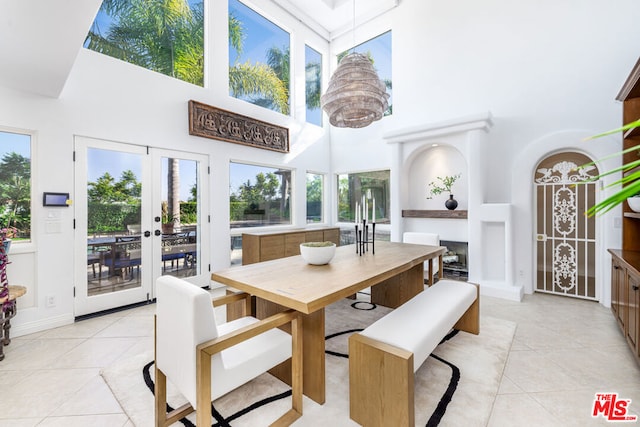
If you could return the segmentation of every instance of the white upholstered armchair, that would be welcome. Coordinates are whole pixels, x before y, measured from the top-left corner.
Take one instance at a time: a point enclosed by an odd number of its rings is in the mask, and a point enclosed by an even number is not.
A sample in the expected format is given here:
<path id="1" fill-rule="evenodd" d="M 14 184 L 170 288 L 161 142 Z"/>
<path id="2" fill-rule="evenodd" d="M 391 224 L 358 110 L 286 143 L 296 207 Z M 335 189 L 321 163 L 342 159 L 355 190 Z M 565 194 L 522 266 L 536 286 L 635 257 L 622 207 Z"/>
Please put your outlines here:
<path id="1" fill-rule="evenodd" d="M 155 341 L 155 410 L 157 427 L 170 425 L 195 410 L 198 427 L 211 426 L 211 402 L 292 357 L 292 408 L 272 425 L 289 425 L 302 415 L 302 357 L 301 320 L 298 313 L 292 310 L 277 314 L 263 320 L 248 316 L 222 324 L 216 324 L 214 307 L 245 299 L 245 311 L 249 304 L 249 295 L 243 293 L 224 296 L 213 300 L 206 290 L 176 277 L 164 276 L 157 279 L 156 286 L 157 299 Z M 167 377 L 189 403 L 166 414 L 166 393 Z M 291 322 L 291 335 L 277 328 Z"/>

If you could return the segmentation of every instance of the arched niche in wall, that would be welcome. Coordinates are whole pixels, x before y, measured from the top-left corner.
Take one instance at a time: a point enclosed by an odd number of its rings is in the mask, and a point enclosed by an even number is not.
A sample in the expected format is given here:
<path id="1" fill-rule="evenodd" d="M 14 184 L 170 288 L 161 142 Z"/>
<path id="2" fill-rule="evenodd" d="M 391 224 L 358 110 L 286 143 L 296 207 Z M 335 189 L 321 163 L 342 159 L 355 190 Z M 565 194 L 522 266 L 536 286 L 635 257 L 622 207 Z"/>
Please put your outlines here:
<path id="1" fill-rule="evenodd" d="M 468 168 L 464 155 L 457 149 L 449 145 L 438 145 L 429 147 L 417 153 L 410 162 L 408 174 L 408 205 L 405 209 L 418 210 L 445 210 L 444 202 L 450 197 L 447 192 L 429 199 L 429 182 L 442 183 L 436 178 L 461 174 L 454 184 L 452 190 L 453 197 L 459 202 L 457 210 L 466 210 L 468 206 Z"/>

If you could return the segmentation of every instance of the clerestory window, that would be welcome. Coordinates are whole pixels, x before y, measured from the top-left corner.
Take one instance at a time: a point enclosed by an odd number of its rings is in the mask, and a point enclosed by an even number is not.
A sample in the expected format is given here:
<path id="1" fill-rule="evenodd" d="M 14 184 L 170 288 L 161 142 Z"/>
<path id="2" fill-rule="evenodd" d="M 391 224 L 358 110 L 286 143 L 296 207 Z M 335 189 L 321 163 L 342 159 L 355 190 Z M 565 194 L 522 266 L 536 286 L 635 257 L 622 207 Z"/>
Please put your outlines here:
<path id="1" fill-rule="evenodd" d="M 200 86 L 204 85 L 204 23 L 203 0 L 104 0 L 85 40 L 84 47 L 121 60 Z"/>
<path id="2" fill-rule="evenodd" d="M 231 96 L 288 115 L 290 114 L 290 37 L 289 33 L 237 0 L 229 0 L 229 90 Z"/>

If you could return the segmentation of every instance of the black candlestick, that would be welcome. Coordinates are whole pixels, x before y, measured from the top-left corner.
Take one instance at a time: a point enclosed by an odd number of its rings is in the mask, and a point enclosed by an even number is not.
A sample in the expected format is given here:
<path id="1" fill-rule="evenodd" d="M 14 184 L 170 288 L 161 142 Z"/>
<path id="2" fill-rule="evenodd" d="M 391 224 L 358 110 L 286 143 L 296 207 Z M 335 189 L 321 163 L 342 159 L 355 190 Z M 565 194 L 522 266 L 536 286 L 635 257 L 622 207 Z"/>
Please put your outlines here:
<path id="1" fill-rule="evenodd" d="M 356 251 L 361 257 L 364 253 L 369 251 L 369 226 L 364 218 L 360 228 L 357 222 L 355 225 L 356 235 Z M 372 248 L 372 253 L 375 254 L 374 238 L 375 236 L 375 223 L 372 223 L 372 227 L 373 233 L 371 240 Z"/>

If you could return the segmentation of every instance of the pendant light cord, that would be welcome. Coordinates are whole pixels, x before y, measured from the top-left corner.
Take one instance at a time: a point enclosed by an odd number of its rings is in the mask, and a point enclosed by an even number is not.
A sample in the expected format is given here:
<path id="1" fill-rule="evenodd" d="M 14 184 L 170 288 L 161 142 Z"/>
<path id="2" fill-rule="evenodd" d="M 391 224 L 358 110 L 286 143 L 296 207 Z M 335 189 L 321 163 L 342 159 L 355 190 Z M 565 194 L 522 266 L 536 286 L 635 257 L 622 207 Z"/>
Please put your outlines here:
<path id="1" fill-rule="evenodd" d="M 356 18 L 356 0 L 353 0 L 353 18 L 352 41 L 352 53 L 355 53 L 355 38 Z"/>

